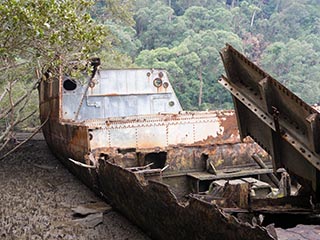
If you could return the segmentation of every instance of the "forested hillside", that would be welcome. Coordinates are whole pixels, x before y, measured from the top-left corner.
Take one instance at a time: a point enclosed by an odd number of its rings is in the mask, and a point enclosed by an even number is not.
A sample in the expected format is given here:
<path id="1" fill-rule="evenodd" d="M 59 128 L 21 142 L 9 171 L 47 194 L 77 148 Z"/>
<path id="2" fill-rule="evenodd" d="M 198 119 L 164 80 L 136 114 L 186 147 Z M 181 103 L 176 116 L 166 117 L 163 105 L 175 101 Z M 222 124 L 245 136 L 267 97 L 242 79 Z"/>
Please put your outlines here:
<path id="1" fill-rule="evenodd" d="M 39 81 L 48 68 L 56 68 L 65 64 L 70 60 L 83 60 L 95 56 L 101 57 L 104 68 L 141 67 L 166 69 L 169 73 L 175 89 L 184 109 L 189 110 L 223 109 L 232 107 L 231 97 L 216 81 L 224 71 L 218 51 L 227 43 L 231 44 L 309 103 L 320 103 L 320 0 L 314 0 L 98 0 L 66 0 L 62 1 L 34 0 L 0 0 L 1 23 L 0 36 L 0 131 L 0 150 L 13 130 L 37 125 L 37 114 L 38 106 L 36 88 Z"/>
<path id="2" fill-rule="evenodd" d="M 167 69 L 184 108 L 189 109 L 211 109 L 232 108 L 231 97 L 217 84 L 217 80 L 224 71 L 218 52 L 227 42 L 246 54 L 252 60 L 259 64 L 264 69 L 309 103 L 320 103 L 320 97 L 320 4 L 320 0 L 196 0 L 137 0 L 133 2 L 135 26 L 115 28 L 123 45 L 119 46 L 120 50 L 130 56 L 135 65 L 143 67 L 158 67 Z"/>

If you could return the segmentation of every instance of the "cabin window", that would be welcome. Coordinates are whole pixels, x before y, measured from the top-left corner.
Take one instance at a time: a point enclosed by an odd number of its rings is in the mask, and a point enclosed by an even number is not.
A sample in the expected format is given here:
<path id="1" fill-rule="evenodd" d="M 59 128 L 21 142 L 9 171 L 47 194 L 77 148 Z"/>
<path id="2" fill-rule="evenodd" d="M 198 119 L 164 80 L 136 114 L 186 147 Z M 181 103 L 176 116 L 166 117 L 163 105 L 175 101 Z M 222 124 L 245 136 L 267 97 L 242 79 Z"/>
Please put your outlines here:
<path id="1" fill-rule="evenodd" d="M 77 88 L 77 84 L 75 80 L 71 79 L 66 79 L 63 83 L 63 88 L 68 91 L 72 91 L 76 89 Z"/>

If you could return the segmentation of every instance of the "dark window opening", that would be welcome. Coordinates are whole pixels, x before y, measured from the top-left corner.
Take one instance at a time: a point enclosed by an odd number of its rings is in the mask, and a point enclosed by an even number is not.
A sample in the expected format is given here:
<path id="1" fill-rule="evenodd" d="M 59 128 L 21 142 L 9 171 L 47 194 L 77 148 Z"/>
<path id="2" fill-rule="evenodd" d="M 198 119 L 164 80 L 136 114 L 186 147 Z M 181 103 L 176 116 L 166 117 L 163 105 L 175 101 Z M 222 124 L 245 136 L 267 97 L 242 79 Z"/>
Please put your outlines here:
<path id="1" fill-rule="evenodd" d="M 63 83 L 63 88 L 68 91 L 71 91 L 76 89 L 77 85 L 76 81 L 72 79 L 66 79 Z"/>
<path id="2" fill-rule="evenodd" d="M 209 171 L 210 167 L 211 167 L 210 165 L 210 161 L 208 161 L 209 155 L 205 153 L 202 153 L 201 156 L 201 163 L 203 167 L 202 168 L 207 171 Z"/>
<path id="3" fill-rule="evenodd" d="M 212 180 L 201 180 L 203 181 L 199 181 L 199 192 L 204 192 L 208 191 L 212 182 Z"/>
<path id="4" fill-rule="evenodd" d="M 167 155 L 167 153 L 165 152 L 161 152 L 157 153 L 150 153 L 145 156 L 145 165 L 152 163 L 154 164 L 150 167 L 153 169 L 160 168 L 164 168 L 165 166 Z"/>

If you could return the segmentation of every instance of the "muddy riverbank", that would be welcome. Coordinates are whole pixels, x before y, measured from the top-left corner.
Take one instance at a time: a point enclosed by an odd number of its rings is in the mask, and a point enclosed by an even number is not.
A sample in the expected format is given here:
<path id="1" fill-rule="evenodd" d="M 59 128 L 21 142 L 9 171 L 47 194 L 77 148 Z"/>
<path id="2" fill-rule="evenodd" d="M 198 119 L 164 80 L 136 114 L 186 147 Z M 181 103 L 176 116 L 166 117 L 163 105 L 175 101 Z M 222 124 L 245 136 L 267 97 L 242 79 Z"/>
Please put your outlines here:
<path id="1" fill-rule="evenodd" d="M 16 152 L 0 162 L 0 239 L 75 239 L 79 240 L 96 239 L 108 239 L 113 240 L 132 239 L 145 240 L 149 239 L 143 232 L 112 209 L 103 214 L 103 222 L 95 227 L 90 227 L 82 224 L 75 220 L 80 218 L 75 217 L 72 209 L 82 204 L 101 202 L 102 200 L 93 193 L 69 172 L 64 167 L 50 152 L 45 142 L 41 139 L 30 141 L 23 146 Z"/>

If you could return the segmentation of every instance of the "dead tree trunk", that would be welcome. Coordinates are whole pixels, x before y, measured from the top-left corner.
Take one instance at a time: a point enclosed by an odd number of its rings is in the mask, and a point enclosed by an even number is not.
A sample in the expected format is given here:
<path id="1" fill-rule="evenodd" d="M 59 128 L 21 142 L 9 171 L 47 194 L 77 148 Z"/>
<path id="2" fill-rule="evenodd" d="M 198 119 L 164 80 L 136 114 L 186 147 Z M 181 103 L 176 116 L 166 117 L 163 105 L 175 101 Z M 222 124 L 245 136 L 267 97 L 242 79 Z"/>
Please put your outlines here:
<path id="1" fill-rule="evenodd" d="M 2 92 L 0 98 L 0 159 L 5 156 L 8 149 L 14 147 L 17 143 L 14 132 L 17 126 L 24 122 L 37 112 L 37 109 L 35 110 L 30 109 L 30 100 L 33 99 L 33 93 L 37 88 L 40 78 L 36 79 L 32 84 L 27 87 L 22 84 L 17 84 L 23 82 L 20 78 L 19 71 L 19 66 L 13 64 L 13 66 L 4 67 L 3 78 L 7 83 Z M 28 67 L 26 66 L 20 66 L 23 67 Z M 13 146 L 10 144 L 13 143 Z"/>
<path id="2" fill-rule="evenodd" d="M 200 66 L 198 74 L 199 80 L 200 81 L 199 88 L 198 104 L 199 108 L 200 107 L 202 103 L 203 87 L 203 81 L 202 70 L 202 66 Z"/>

